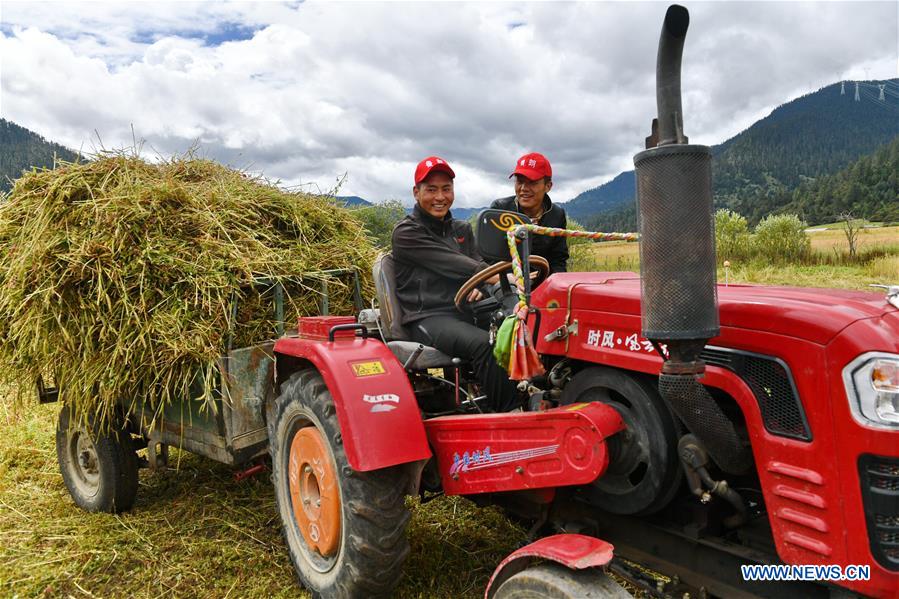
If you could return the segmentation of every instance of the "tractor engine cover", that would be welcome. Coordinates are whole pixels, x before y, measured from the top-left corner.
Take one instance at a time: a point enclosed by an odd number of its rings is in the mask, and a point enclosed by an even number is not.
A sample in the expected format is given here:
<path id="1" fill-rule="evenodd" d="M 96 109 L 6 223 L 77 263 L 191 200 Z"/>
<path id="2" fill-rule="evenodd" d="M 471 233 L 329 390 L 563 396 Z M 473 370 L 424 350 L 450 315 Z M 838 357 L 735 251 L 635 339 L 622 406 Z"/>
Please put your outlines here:
<path id="1" fill-rule="evenodd" d="M 462 495 L 588 484 L 600 477 L 608 466 L 609 456 L 605 439 L 624 428 L 623 420 L 615 409 L 599 403 L 580 403 L 539 412 L 446 416 L 425 421 L 426 433 L 436 459 L 445 495 Z"/>

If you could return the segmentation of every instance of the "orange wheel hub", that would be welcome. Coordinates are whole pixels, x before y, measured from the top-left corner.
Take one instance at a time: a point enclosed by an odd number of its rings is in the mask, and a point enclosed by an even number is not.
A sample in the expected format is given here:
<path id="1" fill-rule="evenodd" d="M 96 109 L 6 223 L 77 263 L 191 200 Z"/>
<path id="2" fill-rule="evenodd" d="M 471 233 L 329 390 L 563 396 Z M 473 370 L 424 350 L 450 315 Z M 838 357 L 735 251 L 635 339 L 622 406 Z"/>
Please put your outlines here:
<path id="1" fill-rule="evenodd" d="M 314 551 L 325 557 L 333 556 L 337 551 L 341 532 L 341 508 L 338 481 L 330 453 L 319 431 L 313 425 L 299 430 L 292 440 L 289 458 L 289 482 L 295 520 L 308 546 Z"/>

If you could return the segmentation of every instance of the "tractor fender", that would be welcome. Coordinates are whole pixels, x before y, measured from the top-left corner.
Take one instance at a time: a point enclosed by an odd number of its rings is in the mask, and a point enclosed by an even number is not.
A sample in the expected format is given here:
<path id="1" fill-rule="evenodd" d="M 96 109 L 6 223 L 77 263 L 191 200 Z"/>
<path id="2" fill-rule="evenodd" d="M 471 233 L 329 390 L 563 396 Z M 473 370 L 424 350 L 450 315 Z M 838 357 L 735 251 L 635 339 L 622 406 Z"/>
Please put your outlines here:
<path id="1" fill-rule="evenodd" d="M 355 471 L 368 471 L 429 459 L 431 453 L 415 396 L 404 368 L 385 344 L 378 340 L 355 338 L 338 338 L 334 341 L 292 337 L 279 339 L 274 346 L 276 360 L 289 356 L 309 362 L 320 372 L 332 396 L 341 432 L 337 442 L 344 445 L 349 464 Z"/>
<path id="2" fill-rule="evenodd" d="M 538 560 L 546 560 L 558 563 L 570 569 L 577 570 L 607 565 L 612 559 L 614 547 L 609 543 L 591 536 L 569 533 L 564 533 L 543 538 L 517 550 L 505 558 L 494 571 L 485 591 L 485 599 L 491 599 L 496 591 L 507 579 L 524 570 Z"/>

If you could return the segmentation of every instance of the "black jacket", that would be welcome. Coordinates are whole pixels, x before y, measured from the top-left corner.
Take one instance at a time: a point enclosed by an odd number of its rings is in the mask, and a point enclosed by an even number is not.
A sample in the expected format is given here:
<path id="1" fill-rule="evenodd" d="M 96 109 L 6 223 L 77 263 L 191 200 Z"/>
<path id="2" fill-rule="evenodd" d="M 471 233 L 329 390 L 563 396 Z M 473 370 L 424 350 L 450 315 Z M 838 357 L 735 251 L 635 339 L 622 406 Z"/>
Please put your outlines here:
<path id="1" fill-rule="evenodd" d="M 443 220 L 437 219 L 425 212 L 416 204 L 411 215 L 404 217 L 394 228 L 392 236 L 392 252 L 395 262 L 396 294 L 403 310 L 402 324 L 407 324 L 428 316 L 457 313 L 453 300 L 461 285 L 474 274 L 488 266 L 477 252 L 471 226 L 466 222 L 453 219 L 449 212 Z"/>
<path id="2" fill-rule="evenodd" d="M 529 238 L 531 241 L 530 254 L 545 257 L 549 263 L 551 273 L 562 272 L 567 272 L 566 262 L 569 256 L 567 237 L 552 237 L 545 235 L 531 234 Z M 546 227 L 559 228 L 567 228 L 567 217 L 564 209 L 552 203 L 548 194 L 544 197 L 543 208 L 543 214 L 536 224 Z M 493 200 L 490 208 L 513 211 L 522 213 L 514 196 Z"/>

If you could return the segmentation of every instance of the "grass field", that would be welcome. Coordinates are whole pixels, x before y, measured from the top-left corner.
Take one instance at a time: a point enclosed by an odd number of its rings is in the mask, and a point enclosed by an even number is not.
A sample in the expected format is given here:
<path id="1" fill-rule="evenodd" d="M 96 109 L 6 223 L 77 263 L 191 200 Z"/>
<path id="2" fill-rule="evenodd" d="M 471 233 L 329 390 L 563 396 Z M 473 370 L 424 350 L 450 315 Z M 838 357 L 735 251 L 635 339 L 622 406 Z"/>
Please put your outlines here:
<path id="1" fill-rule="evenodd" d="M 886 254 L 864 263 L 832 265 L 828 264 L 804 265 L 784 265 L 774 266 L 755 261 L 744 263 L 733 262 L 726 273 L 727 281 L 735 283 L 749 283 L 819 287 L 835 287 L 855 289 L 870 289 L 870 284 L 899 284 L 899 226 L 862 229 L 858 239 L 858 254 L 866 252 Z M 572 270 L 615 271 L 639 271 L 639 243 L 607 242 L 581 245 L 572 248 Z M 839 228 L 809 232 L 813 254 L 822 261 L 849 251 L 845 233 Z M 725 270 L 719 267 L 718 282 L 725 282 Z"/>
<path id="2" fill-rule="evenodd" d="M 55 404 L 14 409 L 0 394 L 0 561 L 0 597 L 205 597 L 309 597 L 298 587 L 281 535 L 268 473 L 236 483 L 231 468 L 186 452 L 172 452 L 173 469 L 165 472 L 142 471 L 136 507 L 123 515 L 87 514 L 72 504 L 57 468 L 54 440 Z M 412 550 L 396 595 L 400 597 L 480 597 L 493 568 L 524 539 L 524 531 L 493 508 L 477 508 L 469 501 L 457 498 L 440 498 L 422 506 L 410 499 L 413 517 L 408 531 Z"/>
<path id="3" fill-rule="evenodd" d="M 832 228 L 822 231 L 814 230 L 809 232 L 813 250 L 828 252 L 834 249 L 841 251 L 848 250 L 848 243 L 843 228 L 833 224 Z M 867 247 L 890 246 L 899 246 L 899 227 L 883 227 L 865 228 L 860 230 L 858 240 L 859 250 Z"/>

